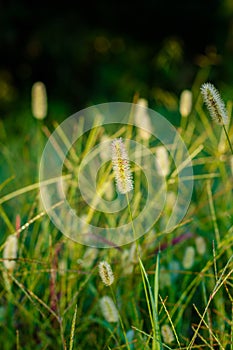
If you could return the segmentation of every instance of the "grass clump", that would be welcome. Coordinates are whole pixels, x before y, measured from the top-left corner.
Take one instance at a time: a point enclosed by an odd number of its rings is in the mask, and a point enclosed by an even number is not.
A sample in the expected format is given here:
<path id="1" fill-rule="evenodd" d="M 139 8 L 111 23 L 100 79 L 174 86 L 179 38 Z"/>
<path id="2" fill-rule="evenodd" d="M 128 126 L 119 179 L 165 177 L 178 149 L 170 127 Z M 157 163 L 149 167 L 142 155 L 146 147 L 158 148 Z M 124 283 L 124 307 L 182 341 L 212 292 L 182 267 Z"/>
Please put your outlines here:
<path id="1" fill-rule="evenodd" d="M 233 128 L 231 124 L 232 101 L 226 101 L 226 111 L 229 123 L 221 123 L 222 128 L 212 123 L 215 92 L 210 85 L 204 85 L 203 89 L 213 93 L 211 100 L 211 119 L 205 110 L 198 90 L 186 92 L 189 105 L 181 108 L 181 117 L 179 130 L 192 158 L 194 174 L 194 190 L 189 209 L 183 221 L 168 233 L 163 229 L 168 221 L 175 203 L 177 188 L 174 179 L 175 170 L 169 152 L 144 132 L 119 126 L 106 136 L 115 141 L 114 173 L 110 161 L 106 162 L 97 175 L 99 195 L 108 200 L 116 199 L 119 191 L 126 199 L 126 207 L 122 209 L 120 217 L 94 210 L 92 206 L 86 207 L 78 190 L 76 178 L 71 174 L 77 174 L 83 157 L 105 136 L 102 127 L 85 134 L 85 142 L 78 141 L 72 146 L 64 166 L 65 189 L 70 203 L 81 208 L 84 222 L 98 224 L 104 227 L 113 227 L 129 223 L 133 224 L 133 219 L 139 215 L 146 191 L 146 181 L 141 169 L 132 163 L 123 149 L 121 137 L 143 143 L 155 156 L 160 154 L 160 175 L 166 180 L 167 200 L 161 216 L 147 234 L 129 244 L 122 246 L 113 245 L 110 249 L 99 249 L 78 244 L 63 236 L 50 221 L 43 209 L 38 193 L 39 185 L 37 175 L 39 152 L 35 153 L 35 168 L 32 182 L 31 168 L 24 168 L 23 181 L 17 182 L 17 164 L 12 164 L 10 155 L 5 148 L 1 151 L 4 158 L 5 175 L 11 168 L 12 174 L 6 177 L 1 176 L 0 191 L 1 243 L 0 316 L 0 335 L 5 350 L 15 349 L 131 349 L 233 349 L 232 246 L 233 218 L 232 197 L 232 146 Z M 39 140 L 38 150 L 44 147 L 45 136 L 51 133 L 44 119 L 42 124 L 34 125 Z M 132 227 L 137 238 L 141 227 Z M 118 175 L 117 190 L 114 182 L 114 174 Z M 134 187 L 135 196 L 130 197 Z"/>

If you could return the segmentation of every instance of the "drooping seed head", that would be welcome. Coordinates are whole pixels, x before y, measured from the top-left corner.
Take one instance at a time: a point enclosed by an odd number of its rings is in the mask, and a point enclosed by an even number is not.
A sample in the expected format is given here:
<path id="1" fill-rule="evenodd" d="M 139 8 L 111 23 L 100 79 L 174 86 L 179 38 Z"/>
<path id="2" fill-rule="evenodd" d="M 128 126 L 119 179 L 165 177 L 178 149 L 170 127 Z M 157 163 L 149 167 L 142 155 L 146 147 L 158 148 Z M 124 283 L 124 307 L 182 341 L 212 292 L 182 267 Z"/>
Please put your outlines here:
<path id="1" fill-rule="evenodd" d="M 114 281 L 114 276 L 111 267 L 106 261 L 103 261 L 99 263 L 99 274 L 103 282 L 106 286 L 108 286 L 112 285 Z"/>
<path id="2" fill-rule="evenodd" d="M 228 124 L 228 117 L 224 103 L 218 91 L 214 86 L 213 84 L 209 83 L 204 83 L 201 87 L 201 92 L 205 103 L 207 107 L 212 118 L 217 124 L 224 125 Z"/>
<path id="3" fill-rule="evenodd" d="M 133 189 L 133 182 L 131 170 L 130 171 L 129 159 L 125 146 L 122 140 L 122 138 L 119 138 L 112 141 L 112 160 L 113 168 L 115 176 L 116 184 L 118 192 L 122 194 L 125 194 L 129 192 Z"/>

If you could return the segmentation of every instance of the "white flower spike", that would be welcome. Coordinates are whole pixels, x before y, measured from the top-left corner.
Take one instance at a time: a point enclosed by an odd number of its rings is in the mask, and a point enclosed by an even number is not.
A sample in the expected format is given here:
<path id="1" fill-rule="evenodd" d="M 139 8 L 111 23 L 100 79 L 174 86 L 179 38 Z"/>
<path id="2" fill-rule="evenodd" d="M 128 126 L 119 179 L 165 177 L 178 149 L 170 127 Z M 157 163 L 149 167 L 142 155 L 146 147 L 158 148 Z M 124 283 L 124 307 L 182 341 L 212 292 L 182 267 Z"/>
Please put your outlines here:
<path id="1" fill-rule="evenodd" d="M 205 103 L 207 107 L 212 118 L 217 124 L 224 125 L 228 124 L 228 118 L 225 106 L 223 101 L 218 91 L 214 86 L 213 84 L 209 83 L 204 83 L 201 87 L 201 92 Z"/>
<path id="2" fill-rule="evenodd" d="M 133 189 L 133 182 L 131 170 L 130 171 L 129 159 L 125 146 L 122 140 L 122 138 L 119 138 L 112 141 L 112 160 L 113 168 L 115 176 L 116 184 L 118 192 L 122 194 L 125 194 L 129 192 Z"/>
<path id="3" fill-rule="evenodd" d="M 105 261 L 101 261 L 103 262 L 100 262 L 98 268 L 99 266 L 99 274 L 101 278 L 103 283 L 107 286 L 109 286 L 113 284 L 114 280 L 114 275 L 110 265 Z"/>
<path id="4" fill-rule="evenodd" d="M 105 319 L 109 322 L 112 323 L 118 322 L 119 318 L 119 315 L 116 307 L 112 299 L 108 296 L 105 296 L 100 299 L 100 304 L 101 310 Z"/>

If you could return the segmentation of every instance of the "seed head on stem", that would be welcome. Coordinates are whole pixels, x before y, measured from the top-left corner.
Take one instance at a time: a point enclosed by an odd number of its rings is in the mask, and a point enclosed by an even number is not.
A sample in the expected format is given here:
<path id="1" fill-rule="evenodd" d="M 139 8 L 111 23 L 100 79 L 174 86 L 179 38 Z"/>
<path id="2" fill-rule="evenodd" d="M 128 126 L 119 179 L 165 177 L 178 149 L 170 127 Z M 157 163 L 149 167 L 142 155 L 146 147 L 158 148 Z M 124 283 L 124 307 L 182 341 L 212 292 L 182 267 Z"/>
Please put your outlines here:
<path id="1" fill-rule="evenodd" d="M 130 171 L 129 159 L 125 146 L 122 140 L 122 138 L 119 138 L 112 141 L 112 160 L 113 168 L 115 176 L 116 184 L 118 192 L 122 194 L 125 194 L 129 192 L 133 189 L 133 182 L 131 170 Z"/>
<path id="2" fill-rule="evenodd" d="M 233 150 L 226 126 L 229 122 L 229 120 L 224 103 L 218 91 L 214 86 L 213 84 L 209 83 L 204 83 L 201 87 L 201 92 L 205 103 L 208 109 L 213 120 L 218 124 L 222 125 L 223 128 L 225 133 L 226 137 L 228 143 L 232 154 L 233 154 Z"/>
<path id="3" fill-rule="evenodd" d="M 205 103 L 207 107 L 212 118 L 217 124 L 224 125 L 228 124 L 228 117 L 224 103 L 218 91 L 214 86 L 213 84 L 209 83 L 204 83 L 201 87 L 201 92 Z"/>
<path id="4" fill-rule="evenodd" d="M 114 281 L 114 276 L 111 267 L 106 261 L 103 261 L 99 263 L 99 274 L 103 282 L 106 286 L 110 286 L 112 285 Z"/>

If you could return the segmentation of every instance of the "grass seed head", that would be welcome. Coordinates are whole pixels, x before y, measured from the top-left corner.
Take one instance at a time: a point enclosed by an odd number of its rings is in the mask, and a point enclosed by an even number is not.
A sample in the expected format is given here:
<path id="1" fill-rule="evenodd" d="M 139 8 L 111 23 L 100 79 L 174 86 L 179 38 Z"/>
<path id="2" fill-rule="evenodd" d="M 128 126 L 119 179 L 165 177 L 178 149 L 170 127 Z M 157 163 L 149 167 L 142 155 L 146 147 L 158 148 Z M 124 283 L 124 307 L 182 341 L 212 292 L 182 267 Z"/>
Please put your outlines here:
<path id="1" fill-rule="evenodd" d="M 203 237 L 201 236 L 197 236 L 199 237 L 196 237 L 195 241 L 196 247 L 198 254 L 203 255 L 205 254 L 206 250 L 206 243 Z"/>
<path id="2" fill-rule="evenodd" d="M 14 269 L 16 264 L 16 261 L 12 260 L 6 260 L 9 259 L 15 259 L 17 258 L 18 244 L 18 240 L 17 236 L 13 235 L 9 235 L 7 238 L 3 252 L 3 258 L 5 259 L 3 262 L 7 270 L 11 271 L 11 273 Z"/>
<path id="3" fill-rule="evenodd" d="M 33 116 L 37 119 L 41 120 L 45 118 L 47 114 L 47 96 L 46 89 L 45 85 L 41 82 L 36 82 L 32 87 L 31 97 L 32 111 Z"/>
<path id="4" fill-rule="evenodd" d="M 111 267 L 106 261 L 103 261 L 99 263 L 99 274 L 103 282 L 106 286 L 108 286 L 112 285 L 114 281 L 114 276 Z"/>
<path id="5" fill-rule="evenodd" d="M 170 173 L 170 163 L 167 150 L 166 147 L 161 145 L 156 148 L 156 165 L 158 173 L 160 176 L 165 177 Z"/>
<path id="6" fill-rule="evenodd" d="M 137 105 L 135 108 L 135 116 L 134 116 L 137 126 L 139 126 L 138 131 L 138 133 L 141 139 L 147 141 L 149 140 L 151 136 L 152 130 L 153 129 L 151 123 L 150 116 L 147 109 L 148 107 L 148 102 L 146 99 L 142 98 L 141 98 L 137 101 Z"/>
<path id="7" fill-rule="evenodd" d="M 173 332 L 170 326 L 166 324 L 164 324 L 163 326 L 162 324 L 161 331 L 162 335 L 165 343 L 167 344 L 171 344 L 175 340 Z"/>
<path id="8" fill-rule="evenodd" d="M 115 176 L 116 184 L 118 192 L 122 194 L 125 194 L 129 192 L 133 189 L 133 182 L 131 170 L 130 171 L 129 159 L 125 146 L 122 140 L 122 138 L 119 138 L 112 141 L 112 160 L 113 168 Z"/>
<path id="9" fill-rule="evenodd" d="M 195 250 L 192 246 L 188 246 L 185 251 L 184 253 L 183 262 L 183 267 L 186 269 L 188 269 L 192 267 L 194 263 L 195 254 Z"/>
<path id="10" fill-rule="evenodd" d="M 114 323 L 118 322 L 119 318 L 119 315 L 116 307 L 112 299 L 108 296 L 105 296 L 100 299 L 100 307 L 103 315 L 107 322 Z"/>
<path id="11" fill-rule="evenodd" d="M 182 117 L 186 117 L 190 114 L 192 107 L 192 92 L 189 90 L 183 90 L 180 97 L 180 105 L 179 110 Z"/>
<path id="12" fill-rule="evenodd" d="M 223 101 L 218 91 L 214 86 L 213 84 L 209 83 L 204 83 L 201 87 L 201 92 L 205 103 L 207 107 L 212 118 L 217 124 L 224 125 L 228 124 L 228 118 L 225 106 Z"/>

